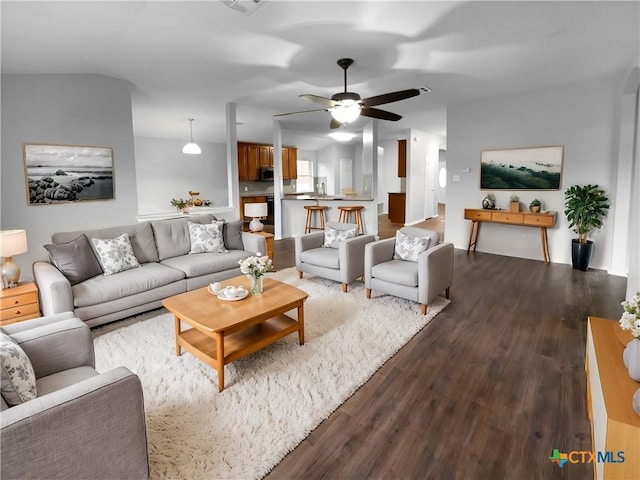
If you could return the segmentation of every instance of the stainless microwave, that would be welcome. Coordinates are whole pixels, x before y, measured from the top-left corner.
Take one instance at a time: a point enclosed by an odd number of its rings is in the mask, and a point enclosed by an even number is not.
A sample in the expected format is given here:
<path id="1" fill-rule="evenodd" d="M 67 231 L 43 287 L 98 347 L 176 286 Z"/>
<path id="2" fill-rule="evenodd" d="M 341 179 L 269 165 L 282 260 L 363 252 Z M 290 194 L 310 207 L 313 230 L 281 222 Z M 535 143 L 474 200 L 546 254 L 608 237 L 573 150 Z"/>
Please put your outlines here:
<path id="1" fill-rule="evenodd" d="M 268 168 L 260 168 L 260 180 L 263 181 L 273 181 L 274 179 L 274 172 L 273 168 L 266 167 Z"/>

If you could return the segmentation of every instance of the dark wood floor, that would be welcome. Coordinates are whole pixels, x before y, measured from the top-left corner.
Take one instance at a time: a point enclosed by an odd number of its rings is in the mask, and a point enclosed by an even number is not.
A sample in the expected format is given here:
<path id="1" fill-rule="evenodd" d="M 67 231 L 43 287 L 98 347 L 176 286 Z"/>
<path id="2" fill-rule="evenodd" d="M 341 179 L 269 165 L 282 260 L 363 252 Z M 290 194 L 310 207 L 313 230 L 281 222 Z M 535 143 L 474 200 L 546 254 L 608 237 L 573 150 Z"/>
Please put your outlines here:
<path id="1" fill-rule="evenodd" d="M 528 479 L 592 479 L 592 465 L 568 464 L 562 469 L 548 461 L 554 447 L 566 452 L 573 450 L 592 450 L 589 421 L 586 410 L 584 361 L 587 317 L 591 315 L 619 319 L 627 280 L 596 270 L 582 272 L 565 265 L 479 253 L 469 255 L 456 249 L 451 304 L 285 458 L 266 478 L 271 479 Z M 293 240 L 286 239 L 276 242 L 276 267 L 293 266 Z"/>

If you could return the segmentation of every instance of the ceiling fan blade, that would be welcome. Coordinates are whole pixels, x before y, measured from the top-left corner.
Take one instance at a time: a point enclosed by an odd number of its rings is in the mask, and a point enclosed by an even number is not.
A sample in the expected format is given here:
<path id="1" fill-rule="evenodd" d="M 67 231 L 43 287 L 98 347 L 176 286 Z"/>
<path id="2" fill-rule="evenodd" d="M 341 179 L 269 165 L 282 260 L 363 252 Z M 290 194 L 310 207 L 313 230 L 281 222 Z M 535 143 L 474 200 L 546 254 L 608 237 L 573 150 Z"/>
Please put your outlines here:
<path id="1" fill-rule="evenodd" d="M 313 112 L 322 111 L 327 111 L 327 109 L 325 108 L 321 108 L 319 109 L 315 109 L 299 111 L 284 113 L 278 114 L 274 114 L 273 117 L 277 117 L 290 115 L 297 114 Z"/>
<path id="2" fill-rule="evenodd" d="M 402 117 L 400 115 L 380 109 L 368 107 L 363 107 L 361 110 L 361 115 L 367 117 L 385 120 L 394 121 L 399 121 Z"/>
<path id="3" fill-rule="evenodd" d="M 420 94 L 420 89 L 407 89 L 409 90 L 404 90 L 380 95 L 367 98 L 364 99 L 360 102 L 363 106 L 368 107 L 395 102 L 416 96 Z"/>
<path id="4" fill-rule="evenodd" d="M 336 106 L 337 102 L 331 99 L 311 94 L 303 94 L 298 96 L 301 98 L 330 107 Z"/>
<path id="5" fill-rule="evenodd" d="M 333 129 L 340 128 L 342 125 L 343 124 L 332 117 L 330 123 L 330 129 Z"/>

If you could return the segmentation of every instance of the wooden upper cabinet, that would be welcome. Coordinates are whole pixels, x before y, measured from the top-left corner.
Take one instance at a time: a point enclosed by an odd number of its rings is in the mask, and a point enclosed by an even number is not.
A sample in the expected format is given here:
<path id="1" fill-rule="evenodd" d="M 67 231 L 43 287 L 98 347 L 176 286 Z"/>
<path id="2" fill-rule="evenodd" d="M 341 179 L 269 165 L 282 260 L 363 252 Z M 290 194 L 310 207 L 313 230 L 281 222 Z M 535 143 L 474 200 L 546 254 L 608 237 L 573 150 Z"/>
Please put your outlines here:
<path id="1" fill-rule="evenodd" d="M 404 140 L 398 140 L 398 177 L 406 177 L 406 165 L 407 145 L 407 141 L 403 139 Z"/>
<path id="2" fill-rule="evenodd" d="M 292 147 L 282 147 L 282 157 L 283 179 L 297 179 L 297 149 Z"/>
<path id="3" fill-rule="evenodd" d="M 273 147 L 269 145 L 259 145 L 259 166 L 262 168 L 266 168 L 273 167 Z"/>
<path id="4" fill-rule="evenodd" d="M 238 152 L 238 175 L 240 180 L 256 181 L 259 180 L 259 146 L 255 144 L 238 142 L 237 148 Z"/>

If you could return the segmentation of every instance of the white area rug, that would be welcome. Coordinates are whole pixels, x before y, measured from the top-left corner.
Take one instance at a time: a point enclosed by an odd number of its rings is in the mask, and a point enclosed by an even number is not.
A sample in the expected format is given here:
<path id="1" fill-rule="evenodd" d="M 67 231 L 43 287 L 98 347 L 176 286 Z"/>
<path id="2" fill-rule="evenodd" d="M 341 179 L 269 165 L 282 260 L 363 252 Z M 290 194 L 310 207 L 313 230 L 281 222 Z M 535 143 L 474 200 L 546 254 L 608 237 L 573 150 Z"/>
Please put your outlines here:
<path id="1" fill-rule="evenodd" d="M 191 479 L 247 479 L 263 477 L 313 430 L 361 386 L 392 356 L 449 303 L 442 297 L 429 306 L 428 316 L 421 315 L 419 304 L 374 292 L 373 299 L 366 300 L 364 284 L 357 282 L 351 285 L 348 293 L 342 293 L 340 284 L 312 276 L 300 280 L 294 268 L 268 275 L 304 289 L 310 295 L 305 304 L 305 346 L 299 346 L 297 334 L 291 335 L 264 349 L 225 367 L 225 391 L 218 392 L 216 371 L 189 354 L 175 357 L 173 317 L 163 309 L 94 330 L 97 370 L 104 371 L 123 364 L 140 376 L 143 385 L 152 478 Z"/>

